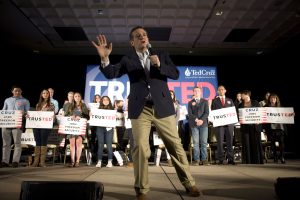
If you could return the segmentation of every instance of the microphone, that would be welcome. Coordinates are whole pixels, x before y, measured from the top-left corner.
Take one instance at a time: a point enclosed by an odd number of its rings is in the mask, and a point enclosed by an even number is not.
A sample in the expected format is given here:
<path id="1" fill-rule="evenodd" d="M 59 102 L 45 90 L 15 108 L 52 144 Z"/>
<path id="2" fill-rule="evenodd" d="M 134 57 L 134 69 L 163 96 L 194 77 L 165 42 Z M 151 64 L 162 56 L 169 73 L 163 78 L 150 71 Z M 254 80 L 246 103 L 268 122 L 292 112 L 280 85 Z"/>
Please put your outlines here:
<path id="1" fill-rule="evenodd" d="M 147 50 L 148 48 L 149 54 L 150 56 L 154 55 L 152 48 L 152 46 L 149 42 L 147 45 Z"/>

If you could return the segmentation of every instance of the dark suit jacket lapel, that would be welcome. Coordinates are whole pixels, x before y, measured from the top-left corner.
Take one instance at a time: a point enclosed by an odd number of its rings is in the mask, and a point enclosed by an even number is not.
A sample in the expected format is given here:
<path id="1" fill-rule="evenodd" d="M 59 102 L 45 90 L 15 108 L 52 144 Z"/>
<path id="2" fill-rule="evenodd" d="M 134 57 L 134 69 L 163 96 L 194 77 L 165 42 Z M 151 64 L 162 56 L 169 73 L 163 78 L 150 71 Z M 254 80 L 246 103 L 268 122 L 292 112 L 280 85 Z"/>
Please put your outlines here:
<path id="1" fill-rule="evenodd" d="M 144 70 L 139 58 L 135 50 L 133 48 L 128 54 L 127 56 L 134 62 L 134 66 L 132 66 L 136 69 L 142 69 Z"/>

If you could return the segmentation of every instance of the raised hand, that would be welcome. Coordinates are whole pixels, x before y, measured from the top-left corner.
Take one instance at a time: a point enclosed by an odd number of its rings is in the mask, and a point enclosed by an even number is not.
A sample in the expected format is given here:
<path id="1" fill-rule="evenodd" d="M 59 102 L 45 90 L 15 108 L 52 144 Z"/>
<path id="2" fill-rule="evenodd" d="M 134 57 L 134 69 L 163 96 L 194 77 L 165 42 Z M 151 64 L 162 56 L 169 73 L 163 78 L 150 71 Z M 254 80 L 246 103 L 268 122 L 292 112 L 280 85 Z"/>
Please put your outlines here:
<path id="1" fill-rule="evenodd" d="M 110 54 L 112 50 L 112 43 L 107 43 L 107 41 L 105 35 L 100 34 L 96 37 L 97 39 L 97 45 L 93 40 L 92 43 L 95 48 L 96 48 L 99 55 L 104 62 L 108 61 L 108 57 Z"/>

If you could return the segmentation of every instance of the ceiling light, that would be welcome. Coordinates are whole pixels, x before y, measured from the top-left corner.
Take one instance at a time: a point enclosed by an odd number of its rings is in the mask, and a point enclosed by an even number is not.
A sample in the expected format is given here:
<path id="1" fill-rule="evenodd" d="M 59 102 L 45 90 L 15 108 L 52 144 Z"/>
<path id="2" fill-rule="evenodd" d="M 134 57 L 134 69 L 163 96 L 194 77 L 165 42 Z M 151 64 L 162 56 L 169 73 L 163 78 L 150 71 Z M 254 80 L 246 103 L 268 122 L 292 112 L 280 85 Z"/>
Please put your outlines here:
<path id="1" fill-rule="evenodd" d="M 217 11 L 215 15 L 217 16 L 221 16 L 223 13 L 223 11 Z"/>
<path id="2" fill-rule="evenodd" d="M 97 12 L 98 15 L 103 15 L 104 13 L 102 9 L 98 9 Z"/>

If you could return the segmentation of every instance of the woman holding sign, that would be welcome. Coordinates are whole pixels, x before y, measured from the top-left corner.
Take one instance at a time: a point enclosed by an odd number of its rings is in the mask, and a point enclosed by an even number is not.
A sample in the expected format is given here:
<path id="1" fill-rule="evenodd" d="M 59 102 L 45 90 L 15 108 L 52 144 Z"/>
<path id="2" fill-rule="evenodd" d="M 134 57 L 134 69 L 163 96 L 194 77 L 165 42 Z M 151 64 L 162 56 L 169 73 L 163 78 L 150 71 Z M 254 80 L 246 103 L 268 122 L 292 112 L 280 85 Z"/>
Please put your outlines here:
<path id="1" fill-rule="evenodd" d="M 242 163 L 245 164 L 263 164 L 263 155 L 261 139 L 261 133 L 262 129 L 261 124 L 254 124 L 256 123 L 248 124 L 241 124 L 242 144 Z M 243 108 L 260 107 L 258 101 L 254 100 L 251 100 L 251 91 L 247 90 L 245 90 L 241 92 L 242 96 L 242 102 L 243 103 L 239 104 L 239 108 Z"/>
<path id="2" fill-rule="evenodd" d="M 82 97 L 80 93 L 76 92 L 74 94 L 74 100 L 72 103 L 68 103 L 64 105 L 64 112 L 65 116 L 69 116 L 73 119 L 81 120 L 80 119 L 80 118 L 84 118 L 89 119 L 89 111 L 85 103 L 82 102 Z M 70 147 L 71 159 L 71 163 L 68 167 L 79 167 L 79 164 L 82 151 L 82 144 L 83 136 L 81 135 L 73 135 L 71 134 L 67 137 L 69 137 Z M 76 154 L 76 163 L 75 160 L 75 152 Z"/>
<path id="3" fill-rule="evenodd" d="M 285 164 L 284 151 L 284 136 L 286 135 L 286 131 L 287 129 L 285 124 L 275 123 L 268 123 L 270 124 L 266 124 L 266 130 L 271 139 L 271 143 L 274 159 L 274 163 L 277 163 L 279 158 L 282 164 Z M 277 94 L 271 93 L 273 94 L 270 94 L 266 105 L 264 106 L 267 107 L 281 107 L 280 99 L 279 98 Z M 277 145 L 279 150 L 279 156 L 277 153 Z M 279 143 L 278 144 L 278 145 L 275 144 Z"/>
<path id="4" fill-rule="evenodd" d="M 34 128 L 33 131 L 34 136 L 36 144 L 36 146 L 34 152 L 35 156 L 34 157 L 34 161 L 31 166 L 34 167 L 38 167 L 38 166 L 42 167 L 46 167 L 45 162 L 47 151 L 47 147 L 48 137 L 49 133 L 50 135 L 51 129 L 41 128 Z M 55 114 L 55 108 L 54 104 L 51 103 L 50 96 L 50 92 L 46 89 L 44 89 L 40 94 L 39 100 L 36 106 L 36 111 L 52 111 L 53 113 L 53 118 Z"/>
<path id="5" fill-rule="evenodd" d="M 96 132 L 96 136 L 98 141 L 98 162 L 96 165 L 96 167 L 101 168 L 102 162 L 103 153 L 104 147 L 105 142 L 107 146 L 108 156 L 108 165 L 107 163 L 106 167 L 112 167 L 113 152 L 112 148 L 113 132 L 113 128 L 107 127 L 103 127 L 97 126 Z M 108 96 L 104 96 L 101 98 L 99 110 L 100 109 L 105 109 L 114 110 L 114 108 L 110 99 Z"/>

